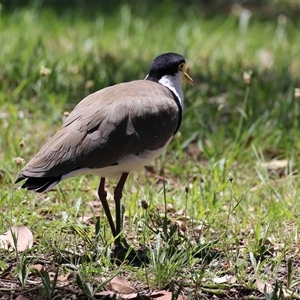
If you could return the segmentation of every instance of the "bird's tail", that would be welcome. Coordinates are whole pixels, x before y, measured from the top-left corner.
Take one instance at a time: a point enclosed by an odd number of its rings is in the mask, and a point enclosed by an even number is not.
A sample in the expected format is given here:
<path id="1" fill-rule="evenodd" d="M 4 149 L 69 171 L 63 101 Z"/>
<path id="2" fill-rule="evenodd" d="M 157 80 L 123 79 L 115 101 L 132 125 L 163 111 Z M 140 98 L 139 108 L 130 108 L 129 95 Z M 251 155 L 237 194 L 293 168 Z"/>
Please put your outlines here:
<path id="1" fill-rule="evenodd" d="M 15 184 L 25 179 L 26 180 L 20 188 L 24 188 L 28 190 L 33 190 L 38 193 L 46 192 L 50 190 L 53 187 L 60 182 L 61 178 L 61 176 L 56 176 L 58 177 L 20 177 L 16 180 Z"/>

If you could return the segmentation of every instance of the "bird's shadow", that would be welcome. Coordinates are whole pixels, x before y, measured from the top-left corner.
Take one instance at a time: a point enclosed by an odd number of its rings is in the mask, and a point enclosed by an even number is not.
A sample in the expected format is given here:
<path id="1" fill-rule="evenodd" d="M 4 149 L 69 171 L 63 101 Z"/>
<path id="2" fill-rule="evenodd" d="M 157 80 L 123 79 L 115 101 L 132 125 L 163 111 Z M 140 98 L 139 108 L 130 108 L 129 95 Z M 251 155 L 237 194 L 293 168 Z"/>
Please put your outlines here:
<path id="1" fill-rule="evenodd" d="M 102 254 L 110 260 L 112 264 L 119 265 L 125 264 L 133 266 L 138 267 L 149 264 L 148 251 L 146 248 L 135 249 L 131 246 L 123 239 L 122 242 L 118 244 L 111 247 L 109 246 L 102 248 L 101 254 L 97 251 L 86 251 L 83 253 L 79 253 L 75 251 L 56 249 L 58 248 L 54 247 L 54 255 L 53 259 L 56 263 L 61 264 L 74 265 L 74 267 L 81 264 L 86 263 L 92 263 L 98 261 Z"/>
<path id="2" fill-rule="evenodd" d="M 123 242 L 119 244 L 114 246 L 110 251 L 109 258 L 112 264 L 119 266 L 124 264 L 133 266 L 138 267 L 145 266 L 151 264 L 149 257 L 150 249 L 144 248 L 135 249 L 130 246 L 123 239 Z M 84 253 L 80 255 L 75 253 L 66 251 L 62 252 L 60 251 L 55 257 L 55 261 L 60 264 L 66 264 L 70 265 L 70 262 L 74 262 L 74 265 L 79 265 L 88 262 L 94 262 L 99 261 L 99 253 Z M 208 264 L 213 260 L 221 257 L 225 255 L 222 252 L 211 247 L 213 243 L 210 243 L 206 245 L 199 245 L 193 249 L 192 256 L 201 260 L 204 265 Z M 182 252 L 182 250 L 179 250 L 174 247 L 169 247 L 169 255 L 175 255 L 175 253 Z"/>
<path id="3" fill-rule="evenodd" d="M 120 244 L 115 246 L 115 247 L 112 252 L 111 257 L 111 261 L 117 265 L 120 265 L 124 263 L 124 262 L 130 265 L 138 267 L 149 264 L 149 259 L 147 254 L 148 250 L 144 248 L 137 249 L 137 250 L 128 245 L 126 241 L 124 243 L 124 241 Z"/>

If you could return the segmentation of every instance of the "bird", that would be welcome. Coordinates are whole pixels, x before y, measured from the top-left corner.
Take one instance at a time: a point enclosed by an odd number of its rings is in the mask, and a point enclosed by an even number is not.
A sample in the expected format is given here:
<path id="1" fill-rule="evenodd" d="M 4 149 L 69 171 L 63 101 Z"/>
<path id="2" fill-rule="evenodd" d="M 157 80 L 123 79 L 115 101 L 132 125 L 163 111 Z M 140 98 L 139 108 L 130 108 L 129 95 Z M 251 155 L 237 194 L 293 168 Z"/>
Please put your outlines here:
<path id="1" fill-rule="evenodd" d="M 185 58 L 180 54 L 169 52 L 157 56 L 151 63 L 148 74 L 143 80 L 137 80 L 121 83 L 106 87 L 87 96 L 77 104 L 63 123 L 62 127 L 51 137 L 46 142 L 33 158 L 20 170 L 16 182 L 24 181 L 20 188 L 34 191 L 38 193 L 44 193 L 50 190 L 61 181 L 69 178 L 89 174 L 98 176 L 100 180 L 98 191 L 98 196 L 101 202 L 113 236 L 115 245 L 120 245 L 122 228 L 121 219 L 121 207 L 122 191 L 129 173 L 142 168 L 161 154 L 166 148 L 180 127 L 184 104 L 184 98 L 182 88 L 183 80 L 193 85 L 193 79 L 188 75 Z M 114 189 L 115 215 L 115 223 L 107 201 L 107 193 L 105 189 L 105 179 L 115 178 L 119 179 Z"/>

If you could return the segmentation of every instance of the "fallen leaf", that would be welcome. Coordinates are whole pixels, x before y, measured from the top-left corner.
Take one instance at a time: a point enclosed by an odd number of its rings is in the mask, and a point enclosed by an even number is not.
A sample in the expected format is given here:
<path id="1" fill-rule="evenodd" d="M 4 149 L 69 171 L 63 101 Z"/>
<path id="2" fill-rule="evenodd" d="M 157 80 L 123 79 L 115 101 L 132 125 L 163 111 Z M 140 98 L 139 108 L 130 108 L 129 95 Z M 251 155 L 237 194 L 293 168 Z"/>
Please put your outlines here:
<path id="1" fill-rule="evenodd" d="M 130 294 L 125 294 L 119 295 L 120 298 L 126 300 L 144 299 L 145 298 L 137 293 L 132 293 Z"/>
<path id="2" fill-rule="evenodd" d="M 33 235 L 29 228 L 25 226 L 12 226 L 7 232 L 2 235 L 0 235 L 0 248 L 6 249 L 10 251 L 12 251 L 16 248 L 17 252 L 22 252 L 26 250 L 31 248 L 33 244 Z M 16 242 L 14 240 L 15 238 Z"/>
<path id="3" fill-rule="evenodd" d="M 174 217 L 180 217 L 184 216 L 185 218 L 186 214 L 186 213 L 184 209 L 181 209 L 179 210 L 174 213 Z"/>
<path id="4" fill-rule="evenodd" d="M 69 273 L 64 275 L 59 275 L 57 278 L 58 281 L 64 282 L 70 279 L 72 275 L 71 274 L 73 273 Z"/>
<path id="5" fill-rule="evenodd" d="M 285 159 L 283 160 L 274 160 L 267 162 L 259 162 L 258 164 L 262 167 L 267 168 L 269 170 L 275 170 L 283 168 L 286 168 L 288 166 L 289 162 L 289 161 Z"/>
<path id="6" fill-rule="evenodd" d="M 177 225 L 178 229 L 184 232 L 186 232 L 187 229 L 186 222 L 180 220 L 176 220 L 175 223 Z"/>
<path id="7" fill-rule="evenodd" d="M 25 296 L 21 294 L 17 296 L 18 297 L 14 299 L 16 300 L 29 300 L 29 298 L 25 297 Z"/>
<path id="8" fill-rule="evenodd" d="M 259 279 L 257 279 L 256 282 L 257 287 L 259 291 L 263 294 L 265 294 L 265 293 L 270 295 L 271 294 L 274 292 L 274 288 L 271 284 L 267 283 L 265 283 Z M 283 294 L 284 297 L 287 298 L 293 296 L 291 295 L 295 296 L 295 294 L 291 291 L 283 287 L 281 287 Z M 279 292 L 278 295 L 279 297 Z"/>
<path id="9" fill-rule="evenodd" d="M 262 281 L 258 279 L 257 278 L 256 283 L 257 287 L 260 292 L 264 294 L 264 293 L 271 294 L 273 291 L 273 289 L 271 285 L 267 283 L 265 283 Z"/>
<path id="10" fill-rule="evenodd" d="M 275 250 L 273 242 L 272 242 L 271 238 L 263 238 L 265 239 L 260 239 L 259 242 L 260 249 L 264 255 L 273 255 L 275 254 Z"/>
<path id="11" fill-rule="evenodd" d="M 94 200 L 87 202 L 87 205 L 92 208 L 101 207 L 102 207 L 101 202 L 98 200 Z"/>
<path id="12" fill-rule="evenodd" d="M 172 300 L 174 295 L 173 294 L 172 292 L 166 291 L 160 291 L 156 294 L 153 293 L 148 296 L 153 299 L 164 300 Z M 186 298 L 181 295 L 178 295 L 177 300 L 183 300 Z"/>
<path id="13" fill-rule="evenodd" d="M 110 291 L 103 291 L 95 293 L 95 296 L 107 297 L 108 296 L 113 296 L 116 294 L 114 292 Z"/>
<path id="14" fill-rule="evenodd" d="M 120 277 L 118 277 L 118 276 L 114 278 L 105 286 L 112 290 L 119 293 L 124 294 L 131 294 L 136 292 L 135 288 L 131 286 L 129 282 L 126 281 Z"/>
<path id="15" fill-rule="evenodd" d="M 221 277 L 216 277 L 212 279 L 214 283 L 219 283 L 217 284 L 225 283 L 229 282 L 233 276 L 227 274 Z"/>
<path id="16" fill-rule="evenodd" d="M 148 295 L 147 296 L 151 298 L 158 298 L 164 295 L 164 291 L 154 291 L 152 292 Z"/>
<path id="17" fill-rule="evenodd" d="M 86 215 L 79 218 L 81 219 L 79 219 L 81 223 L 87 223 L 89 224 L 93 221 L 94 215 L 90 214 L 92 215 Z"/>
<path id="18" fill-rule="evenodd" d="M 41 272 L 39 273 L 43 273 L 45 270 L 44 266 L 40 264 L 35 264 L 37 265 L 31 265 L 30 268 L 33 272 L 36 271 Z"/>
<path id="19" fill-rule="evenodd" d="M 174 295 L 173 296 L 172 292 L 166 291 L 154 291 L 149 294 L 140 294 L 136 292 L 132 293 L 123 293 L 112 291 L 102 291 L 95 294 L 98 296 L 117 296 L 118 299 L 127 300 L 157 300 L 172 300 Z M 180 300 L 186 300 L 184 299 L 186 298 L 181 295 L 180 295 L 175 299 Z M 119 276 L 117 280 L 118 282 L 119 280 Z M 122 282 L 124 280 L 122 279 L 121 279 Z"/>
<path id="20" fill-rule="evenodd" d="M 280 176 L 278 177 L 283 177 L 287 175 L 292 168 L 294 164 L 292 161 L 284 159 L 282 160 L 277 160 L 276 159 L 266 162 L 257 162 L 257 166 L 261 168 L 266 169 L 269 174 L 271 175 L 275 175 L 276 174 Z"/>
<path id="21" fill-rule="evenodd" d="M 236 284 L 237 282 L 237 277 L 236 276 L 232 276 L 228 283 L 231 284 Z"/>

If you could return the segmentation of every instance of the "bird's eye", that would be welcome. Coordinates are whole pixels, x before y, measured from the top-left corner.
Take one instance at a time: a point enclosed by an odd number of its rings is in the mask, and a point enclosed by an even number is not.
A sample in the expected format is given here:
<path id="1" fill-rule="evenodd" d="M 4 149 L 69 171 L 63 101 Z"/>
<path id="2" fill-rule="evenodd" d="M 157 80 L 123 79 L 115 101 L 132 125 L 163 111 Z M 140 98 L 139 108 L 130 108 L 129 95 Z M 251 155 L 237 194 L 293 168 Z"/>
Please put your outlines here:
<path id="1" fill-rule="evenodd" d="M 178 69 L 181 71 L 185 70 L 184 69 L 185 64 L 184 63 L 180 63 L 182 64 L 179 64 Z"/>

